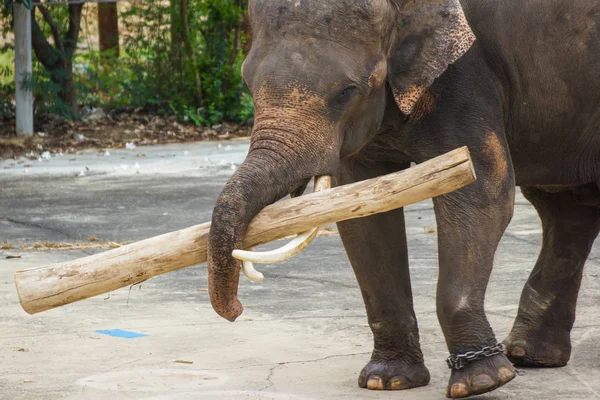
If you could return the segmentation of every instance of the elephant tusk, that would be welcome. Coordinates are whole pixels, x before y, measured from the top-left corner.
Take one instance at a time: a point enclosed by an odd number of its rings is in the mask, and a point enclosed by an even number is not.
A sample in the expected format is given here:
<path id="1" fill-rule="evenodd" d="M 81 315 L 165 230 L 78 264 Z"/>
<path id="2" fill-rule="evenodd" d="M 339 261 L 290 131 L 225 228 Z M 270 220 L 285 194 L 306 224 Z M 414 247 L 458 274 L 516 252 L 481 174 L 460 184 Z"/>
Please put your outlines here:
<path id="1" fill-rule="evenodd" d="M 237 259 L 242 261 L 242 272 L 251 280 L 256 281 L 260 281 L 264 279 L 263 274 L 254 269 L 253 263 L 276 263 L 288 260 L 302 252 L 314 239 L 317 235 L 320 228 L 318 227 L 299 234 L 287 244 L 277 249 L 264 252 L 257 252 L 242 250 L 234 250 L 232 256 Z M 331 177 L 327 176 L 315 177 L 315 186 L 314 191 L 317 192 L 331 188 Z"/>
<path id="2" fill-rule="evenodd" d="M 233 255 L 234 258 L 247 262 L 266 263 L 275 263 L 285 261 L 297 255 L 306 248 L 318 233 L 319 228 L 316 228 L 299 234 L 287 244 L 277 249 L 271 251 L 261 252 L 238 250 L 234 250 Z"/>
<path id="3" fill-rule="evenodd" d="M 261 281 L 264 279 L 264 275 L 260 272 L 255 269 L 252 262 L 248 261 L 242 261 L 242 270 L 245 276 L 249 279 L 253 281 Z"/>

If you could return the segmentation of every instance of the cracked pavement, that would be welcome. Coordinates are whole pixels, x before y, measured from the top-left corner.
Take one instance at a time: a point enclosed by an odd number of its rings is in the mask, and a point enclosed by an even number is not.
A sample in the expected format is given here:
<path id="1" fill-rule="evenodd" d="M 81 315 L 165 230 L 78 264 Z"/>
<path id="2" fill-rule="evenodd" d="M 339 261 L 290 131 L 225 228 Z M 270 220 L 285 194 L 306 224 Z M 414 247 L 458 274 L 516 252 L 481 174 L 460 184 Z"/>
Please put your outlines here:
<path id="1" fill-rule="evenodd" d="M 320 236 L 301 256 L 280 265 L 257 266 L 266 275 L 263 284 L 242 279 L 239 294 L 246 312 L 233 324 L 219 318 L 211 309 L 207 294 L 206 267 L 201 265 L 163 275 L 137 285 L 30 317 L 20 308 L 12 279 L 15 270 L 70 260 L 100 251 L 2 251 L 0 260 L 0 400 L 49 399 L 191 399 L 278 399 L 295 400 L 324 399 L 442 399 L 449 374 L 444 362 L 447 353 L 435 311 L 435 291 L 437 276 L 437 235 L 426 232 L 436 224 L 430 200 L 406 208 L 413 290 L 423 350 L 433 381 L 426 387 L 404 392 L 371 392 L 357 388 L 358 373 L 368 360 L 373 342 L 357 285 L 338 236 Z M 211 208 L 223 184 L 243 159 L 248 141 L 140 147 L 134 150 L 111 150 L 109 157 L 92 152 L 37 161 L 0 160 L 0 242 L 10 242 L 16 247 L 41 241 L 58 242 L 80 240 L 92 235 L 106 241 L 126 241 L 142 239 L 210 220 Z M 600 295 L 600 250 L 597 244 L 585 269 L 573 339 L 572 361 L 565 369 L 521 369 L 519 378 L 482 399 L 549 399 L 574 400 L 600 398 L 600 348 L 598 299 Z M 534 264 L 541 242 L 541 227 L 532 206 L 519 194 L 514 218 L 500 246 L 486 300 L 487 315 L 500 340 L 507 335 L 515 315 L 521 289 Z M 97 330 L 120 329 L 149 335 L 134 339 L 106 336 Z M 5 255 L 21 255 L 21 259 L 6 259 Z"/>

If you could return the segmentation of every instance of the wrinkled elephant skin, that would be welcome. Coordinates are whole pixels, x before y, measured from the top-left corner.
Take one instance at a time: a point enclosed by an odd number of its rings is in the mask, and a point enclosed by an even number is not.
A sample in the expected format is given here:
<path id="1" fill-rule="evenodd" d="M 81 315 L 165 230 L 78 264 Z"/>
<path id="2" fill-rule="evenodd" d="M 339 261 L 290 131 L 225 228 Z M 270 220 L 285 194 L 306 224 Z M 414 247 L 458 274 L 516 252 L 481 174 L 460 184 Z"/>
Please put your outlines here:
<path id="1" fill-rule="evenodd" d="M 227 184 L 215 207 L 209 242 L 209 282 L 212 305 L 221 316 L 233 321 L 243 310 L 236 293 L 241 264 L 230 255 L 240 247 L 250 221 L 263 207 L 302 189 L 313 176 L 332 175 L 338 186 L 401 170 L 464 145 L 470 147 L 478 178 L 476 183 L 451 194 L 434 199 L 439 245 L 439 274 L 437 312 L 450 354 L 455 357 L 446 396 L 458 398 L 491 391 L 516 377 L 513 364 L 535 367 L 563 366 L 570 360 L 570 337 L 583 267 L 600 227 L 600 15 L 597 0 L 428 0 L 250 0 L 248 9 L 253 42 L 241 71 L 255 102 L 255 123 L 248 157 Z M 413 310 L 403 210 L 399 210 L 339 224 L 340 234 L 359 283 L 374 338 L 372 358 L 359 375 L 359 386 L 374 390 L 400 390 L 426 385 L 430 378 L 421 353 L 416 316 Z M 516 320 L 503 355 L 484 311 L 484 297 L 498 243 L 512 217 L 515 186 L 519 186 L 539 212 L 544 232 L 542 252 L 523 291 Z M 485 351 L 486 355 L 465 361 L 461 354 Z"/>

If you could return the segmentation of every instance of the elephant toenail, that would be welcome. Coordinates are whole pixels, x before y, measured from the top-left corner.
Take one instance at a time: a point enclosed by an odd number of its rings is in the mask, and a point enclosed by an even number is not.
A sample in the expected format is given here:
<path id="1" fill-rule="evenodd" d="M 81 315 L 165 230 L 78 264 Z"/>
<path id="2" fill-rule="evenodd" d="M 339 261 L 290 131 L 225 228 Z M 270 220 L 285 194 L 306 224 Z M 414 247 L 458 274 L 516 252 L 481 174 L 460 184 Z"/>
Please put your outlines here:
<path id="1" fill-rule="evenodd" d="M 399 378 L 393 378 L 388 382 L 387 386 L 388 390 L 402 390 L 407 389 L 411 386 L 409 384 Z"/>
<path id="2" fill-rule="evenodd" d="M 361 388 L 367 388 L 367 377 L 366 372 L 365 374 L 364 371 L 359 375 L 358 384 L 358 386 Z"/>
<path id="3" fill-rule="evenodd" d="M 467 387 L 467 385 L 463 383 L 457 383 L 452 385 L 451 390 L 451 394 L 450 392 L 452 398 L 459 398 L 468 396 L 469 394 Z"/>
<path id="4" fill-rule="evenodd" d="M 504 383 L 508 382 L 516 376 L 516 373 L 514 369 L 505 367 L 501 367 L 498 371 L 498 375 L 501 382 Z"/>
<path id="5" fill-rule="evenodd" d="M 376 376 L 369 378 L 369 379 L 367 383 L 367 388 L 370 390 L 384 390 L 384 387 L 383 382 L 381 378 L 377 376 Z"/>
<path id="6" fill-rule="evenodd" d="M 511 355 L 515 357 L 524 357 L 526 354 L 526 350 L 523 348 L 519 346 L 516 346 L 511 349 Z"/>
<path id="7" fill-rule="evenodd" d="M 485 374 L 481 374 L 472 379 L 472 386 L 474 390 L 478 392 L 480 391 L 489 389 L 495 386 L 496 384 L 491 377 Z"/>

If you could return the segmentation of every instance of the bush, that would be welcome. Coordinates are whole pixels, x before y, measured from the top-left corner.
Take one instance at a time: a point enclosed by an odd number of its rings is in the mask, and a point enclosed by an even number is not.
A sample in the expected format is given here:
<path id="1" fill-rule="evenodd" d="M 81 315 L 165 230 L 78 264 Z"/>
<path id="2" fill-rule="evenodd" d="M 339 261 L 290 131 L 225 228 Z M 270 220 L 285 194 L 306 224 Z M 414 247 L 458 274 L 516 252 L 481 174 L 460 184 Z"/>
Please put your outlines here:
<path id="1" fill-rule="evenodd" d="M 123 107 L 140 108 L 163 115 L 176 115 L 180 120 L 193 122 L 197 125 L 214 125 L 223 121 L 244 122 L 252 117 L 253 107 L 249 94 L 245 92 L 240 74 L 245 38 L 242 25 L 247 5 L 247 0 L 169 0 L 171 1 L 123 3 L 120 15 L 121 54 L 119 58 L 104 57 L 94 47 L 96 33 L 95 20 L 95 6 L 86 5 L 82 18 L 82 31 L 73 63 L 73 72 L 78 103 L 84 107 L 118 108 Z M 75 117 L 59 96 L 61 89 L 51 75 L 39 62 L 35 61 L 33 79 L 30 83 L 36 97 L 36 113 L 60 115 L 65 118 Z M 0 113 L 9 108 L 4 103 L 11 104 L 15 87 L 0 77 Z M 67 23 L 65 6 L 48 6 L 54 17 L 62 27 Z M 52 37 L 49 28 L 36 12 L 39 24 L 47 37 Z M 0 75 L 4 64 L 0 59 Z"/>
<path id="2" fill-rule="evenodd" d="M 119 61 L 130 73 L 126 90 L 120 94 L 129 98 L 125 102 L 138 107 L 144 103 L 162 113 L 173 114 L 201 125 L 215 124 L 225 120 L 239 121 L 249 118 L 252 112 L 251 106 L 244 100 L 243 86 L 240 74 L 244 36 L 241 28 L 246 5 L 242 0 L 236 4 L 230 0 L 171 0 L 168 4 L 164 2 L 152 2 L 136 3 L 121 16 L 125 30 L 123 51 L 128 55 Z"/>

